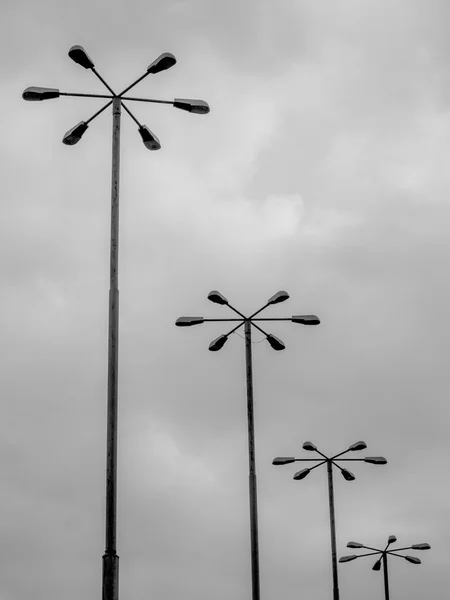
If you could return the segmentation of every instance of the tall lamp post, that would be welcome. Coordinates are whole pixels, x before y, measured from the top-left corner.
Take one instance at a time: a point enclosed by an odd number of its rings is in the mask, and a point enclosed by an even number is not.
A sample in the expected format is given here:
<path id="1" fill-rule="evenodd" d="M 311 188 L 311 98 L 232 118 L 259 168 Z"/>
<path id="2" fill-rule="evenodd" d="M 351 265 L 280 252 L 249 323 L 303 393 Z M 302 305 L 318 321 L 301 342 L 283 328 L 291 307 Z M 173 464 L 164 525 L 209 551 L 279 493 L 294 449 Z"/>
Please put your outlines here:
<path id="1" fill-rule="evenodd" d="M 255 463 L 255 447 L 254 424 L 253 397 L 252 352 L 251 346 L 252 342 L 252 326 L 262 333 L 272 348 L 277 351 L 285 349 L 284 343 L 278 338 L 272 334 L 265 332 L 255 321 L 261 322 L 266 321 L 289 321 L 305 325 L 317 325 L 321 322 L 316 315 L 299 315 L 283 318 L 255 318 L 268 307 L 286 301 L 290 296 L 284 291 L 279 291 L 270 298 L 263 307 L 247 317 L 229 303 L 227 299 L 218 291 L 214 290 L 208 294 L 208 299 L 214 303 L 228 306 L 240 318 L 222 318 L 182 317 L 178 318 L 175 324 L 180 327 L 192 326 L 206 322 L 237 322 L 237 325 L 226 334 L 221 335 L 210 343 L 209 351 L 218 351 L 223 347 L 231 334 L 237 331 L 240 327 L 244 326 L 245 342 L 246 374 L 247 402 L 248 430 L 249 476 L 250 528 L 252 588 L 252 600 L 260 600 L 259 565 L 258 522 L 257 511 L 257 485 Z"/>
<path id="2" fill-rule="evenodd" d="M 347 545 L 348 548 L 357 549 L 365 549 L 372 550 L 372 552 L 356 555 L 352 555 L 344 556 L 339 559 L 339 563 L 349 562 L 358 558 L 380 554 L 380 558 L 375 563 L 372 568 L 375 572 L 381 570 L 381 563 L 383 565 L 385 600 L 390 600 L 389 592 L 388 569 L 387 557 L 388 555 L 402 558 L 413 564 L 421 564 L 421 560 L 414 556 L 396 554 L 400 551 L 413 549 L 414 550 L 429 550 L 431 546 L 427 543 L 412 544 L 412 546 L 399 548 L 389 550 L 390 545 L 396 542 L 397 540 L 396 536 L 390 535 L 386 546 L 383 550 L 369 547 L 357 542 L 349 542 Z"/>
<path id="3" fill-rule="evenodd" d="M 334 503 L 333 472 L 333 466 L 339 470 L 346 481 L 352 481 L 356 478 L 350 471 L 340 466 L 336 461 L 339 457 L 339 461 L 360 461 L 372 464 L 386 464 L 387 460 L 383 457 L 345 458 L 340 458 L 347 453 L 365 449 L 368 446 L 362 441 L 356 442 L 343 451 L 331 457 L 326 456 L 312 443 L 308 441 L 303 444 L 303 450 L 312 451 L 320 454 L 322 458 L 309 458 L 279 457 L 275 458 L 272 463 L 274 465 L 283 465 L 295 462 L 316 462 L 317 464 L 309 468 L 296 472 L 293 478 L 296 480 L 304 479 L 312 470 L 324 464 L 328 465 L 327 466 L 329 505 L 331 541 L 332 563 L 333 587 L 333 600 L 339 600 L 339 594 L 336 543 L 335 508 Z"/>
<path id="4" fill-rule="evenodd" d="M 103 600 L 118 600 L 118 579 L 119 567 L 116 549 L 117 462 L 118 390 L 119 297 L 118 282 L 119 202 L 120 132 L 122 106 L 137 125 L 139 133 L 146 148 L 150 150 L 157 150 L 161 148 L 160 142 L 147 126 L 141 124 L 123 101 L 134 101 L 167 104 L 192 113 L 205 114 L 209 112 L 209 105 L 202 100 L 176 99 L 170 101 L 124 96 L 128 91 L 150 74 L 155 74 L 168 69 L 177 62 L 172 53 L 163 53 L 149 65 L 145 73 L 117 95 L 97 71 L 92 60 L 82 46 L 77 45 L 70 48 L 68 54 L 72 60 L 86 69 L 91 70 L 108 90 L 109 94 L 66 93 L 54 88 L 28 87 L 22 94 L 23 99 L 29 101 L 40 101 L 66 96 L 108 99 L 105 105 L 87 120 L 79 123 L 64 135 L 62 142 L 70 146 L 79 142 L 91 122 L 112 104 L 112 157 L 111 202 L 110 273 L 109 304 L 107 416 L 106 483 L 106 499 L 105 552 L 103 556 L 103 571 L 102 580 Z"/>

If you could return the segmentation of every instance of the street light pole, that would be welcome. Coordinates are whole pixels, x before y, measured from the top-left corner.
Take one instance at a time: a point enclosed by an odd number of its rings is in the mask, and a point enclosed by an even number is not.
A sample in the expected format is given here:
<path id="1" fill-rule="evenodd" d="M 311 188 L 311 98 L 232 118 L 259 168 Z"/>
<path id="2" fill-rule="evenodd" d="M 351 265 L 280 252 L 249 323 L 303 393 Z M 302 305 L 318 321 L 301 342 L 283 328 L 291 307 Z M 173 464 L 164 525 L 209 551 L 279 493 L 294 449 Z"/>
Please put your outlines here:
<path id="1" fill-rule="evenodd" d="M 338 572 L 337 563 L 336 534 L 335 518 L 334 495 L 333 482 L 332 461 L 327 459 L 328 490 L 329 494 L 330 529 L 331 535 L 332 568 L 333 582 L 333 600 L 339 600 Z"/>
<path id="2" fill-rule="evenodd" d="M 229 304 L 228 300 L 218 291 L 214 290 L 208 294 L 208 299 L 216 304 L 226 305 L 240 317 L 238 318 L 210 319 L 202 317 L 181 317 L 177 319 L 175 324 L 180 327 L 192 326 L 208 322 L 227 322 L 231 321 L 239 323 L 225 335 L 221 335 L 210 344 L 209 350 L 218 351 L 223 347 L 229 336 L 244 325 L 246 369 L 247 406 L 248 442 L 249 466 L 249 495 L 250 517 L 251 566 L 252 586 L 252 600 L 260 600 L 259 551 L 257 496 L 257 483 L 255 459 L 254 411 L 253 396 L 252 349 L 252 326 L 265 335 L 268 342 L 273 349 L 279 351 L 285 349 L 284 343 L 272 334 L 268 334 L 254 321 L 287 321 L 307 325 L 317 325 L 321 322 L 316 315 L 298 315 L 287 318 L 264 318 L 256 317 L 268 306 L 288 300 L 289 296 L 286 291 L 280 291 L 270 298 L 265 305 L 249 317 L 245 317 L 242 313 Z"/>
<path id="3" fill-rule="evenodd" d="M 383 566 L 384 584 L 385 596 L 385 600 L 389 600 L 389 593 L 388 572 L 388 568 L 387 553 L 383 552 L 382 558 Z"/>
<path id="4" fill-rule="evenodd" d="M 106 482 L 105 554 L 103 556 L 103 600 L 118 600 L 118 564 L 119 558 L 116 553 L 117 494 L 117 450 L 118 400 L 118 355 L 119 333 L 119 299 L 118 276 L 119 234 L 119 195 L 121 102 L 119 98 L 113 98 L 112 149 L 111 204 L 110 270 L 108 354 L 107 423 Z"/>
<path id="5" fill-rule="evenodd" d="M 253 600 L 260 600 L 259 556 L 258 514 L 257 507 L 257 480 L 255 464 L 254 420 L 253 399 L 252 349 L 251 346 L 251 324 L 250 320 L 245 320 L 244 328 L 245 334 L 246 373 L 247 395 L 248 435 L 249 459 L 249 492 L 250 514 L 251 554 L 252 584 L 252 596 Z"/>
<path id="6" fill-rule="evenodd" d="M 312 459 L 289 457 L 277 457 L 273 460 L 272 464 L 276 466 L 289 464 L 295 462 L 317 462 L 314 466 L 299 471 L 292 477 L 296 480 L 304 479 L 312 470 L 325 464 L 327 465 L 327 473 L 329 504 L 331 544 L 332 566 L 333 592 L 333 600 L 339 600 L 338 572 L 336 542 L 335 506 L 334 499 L 333 466 L 339 469 L 342 475 L 346 481 L 352 481 L 356 478 L 350 471 L 340 466 L 336 461 L 360 461 L 372 464 L 386 464 L 387 460 L 383 457 L 345 458 L 341 457 L 347 453 L 362 450 L 367 447 L 365 442 L 361 441 L 354 443 L 345 450 L 331 457 L 329 457 L 322 452 L 311 442 L 308 441 L 303 444 L 303 449 L 317 453 L 322 457 Z"/>
<path id="7" fill-rule="evenodd" d="M 108 99 L 107 103 L 86 121 L 81 122 L 66 133 L 63 139 L 63 143 L 70 146 L 78 143 L 92 121 L 112 104 L 112 142 L 110 272 L 109 303 L 107 397 L 106 485 L 105 551 L 102 560 L 102 600 L 118 600 L 119 594 L 118 578 L 119 574 L 119 559 L 116 546 L 117 516 L 117 449 L 118 427 L 118 360 L 119 338 L 119 300 L 118 277 L 119 242 L 119 199 L 121 111 L 122 106 L 138 127 L 139 133 L 146 148 L 150 150 L 158 150 L 161 146 L 158 139 L 146 126 L 141 124 L 124 102 L 124 100 L 168 104 L 185 111 L 200 114 L 207 114 L 210 109 L 205 101 L 176 98 L 172 101 L 125 97 L 125 93 L 150 74 L 156 74 L 173 66 L 177 61 L 171 53 L 164 53 L 151 63 L 144 74 L 117 95 L 96 70 L 93 62 L 81 46 L 73 46 L 69 51 L 70 58 L 85 68 L 92 71 L 109 91 L 110 95 L 100 94 L 66 93 L 54 88 L 30 87 L 24 91 L 22 97 L 28 101 L 41 101 L 66 96 Z"/>

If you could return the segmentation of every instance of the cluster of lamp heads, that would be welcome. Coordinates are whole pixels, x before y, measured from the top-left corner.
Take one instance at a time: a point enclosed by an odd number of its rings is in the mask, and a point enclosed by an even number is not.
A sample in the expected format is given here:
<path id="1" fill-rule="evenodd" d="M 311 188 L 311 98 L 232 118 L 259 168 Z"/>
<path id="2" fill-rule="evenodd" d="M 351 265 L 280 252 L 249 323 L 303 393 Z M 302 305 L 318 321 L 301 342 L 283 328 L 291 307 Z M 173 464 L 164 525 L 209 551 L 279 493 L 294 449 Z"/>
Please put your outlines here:
<path id="1" fill-rule="evenodd" d="M 268 306 L 278 304 L 289 299 L 289 295 L 286 291 L 282 290 L 270 297 L 264 306 L 250 317 L 245 317 L 230 305 L 228 300 L 223 294 L 216 290 L 212 290 L 207 297 L 213 303 L 225 306 L 228 306 L 242 317 L 242 324 L 247 320 L 264 334 L 269 345 L 276 351 L 280 351 L 285 349 L 285 345 L 282 340 L 272 334 L 264 332 L 252 322 L 252 316 L 258 314 Z M 315 315 L 295 315 L 285 319 L 295 323 L 306 325 L 316 325 L 320 324 L 319 318 Z M 180 317 L 175 321 L 176 326 L 183 327 L 191 326 L 201 324 L 208 320 L 203 317 L 192 317 Z M 234 332 L 236 328 L 227 334 L 223 334 L 211 342 L 209 346 L 209 351 L 218 351 L 223 348 L 228 339 L 230 334 Z M 221 319 L 212 319 L 216 321 Z"/>
<path id="2" fill-rule="evenodd" d="M 40 101 L 57 98 L 61 95 L 71 95 L 69 94 L 61 93 L 59 89 L 32 86 L 25 89 L 22 95 L 23 99 L 29 101 Z M 197 114 L 205 114 L 209 113 L 210 109 L 207 103 L 201 100 L 175 98 L 172 102 L 168 102 L 174 107 L 189 112 Z M 164 52 L 148 66 L 145 74 L 142 78 L 149 74 L 157 74 L 170 68 L 176 64 L 176 58 L 172 53 Z M 78 44 L 70 48 L 68 55 L 73 61 L 86 69 L 91 70 L 98 75 L 96 72 L 94 63 L 84 48 Z M 76 144 L 81 138 L 88 128 L 88 122 L 82 121 L 65 133 L 62 141 L 66 145 L 72 146 Z M 138 130 L 145 147 L 150 150 L 157 150 L 161 148 L 161 144 L 156 136 L 147 126 L 139 124 Z M 113 93 L 110 98 L 122 97 L 122 93 L 118 96 Z M 102 80 L 107 87 L 109 91 L 113 90 Z"/>
<path id="3" fill-rule="evenodd" d="M 324 454 L 310 441 L 306 441 L 302 446 L 304 450 L 318 453 L 322 456 L 323 461 L 313 467 L 303 469 L 295 473 L 293 477 L 294 480 L 302 480 L 315 468 L 325 463 L 329 463 L 337 468 L 346 481 L 354 481 L 356 477 L 351 471 L 342 467 L 335 461 L 348 452 L 360 451 L 366 449 L 368 445 L 363 441 L 358 441 L 351 445 L 344 451 L 333 457 L 329 457 Z M 293 457 L 277 457 L 273 459 L 272 464 L 277 466 L 293 463 L 299 460 L 306 460 Z M 369 456 L 356 460 L 360 460 L 367 463 L 380 465 L 387 464 L 386 458 L 380 456 L 378 457 L 373 457 Z"/>
<path id="4" fill-rule="evenodd" d="M 390 545 L 397 542 L 397 537 L 394 535 L 389 535 L 386 547 L 382 550 L 366 546 L 359 542 L 351 541 L 347 544 L 347 547 L 353 549 L 365 549 L 373 551 L 366 554 L 358 555 L 355 554 L 341 557 L 339 560 L 340 563 L 350 562 L 358 558 L 373 555 L 380 554 L 380 556 L 373 565 L 372 570 L 377 571 L 381 569 L 383 558 L 389 555 L 403 558 L 408 562 L 415 564 L 421 564 L 421 560 L 417 557 L 408 555 L 404 555 L 398 554 L 398 551 L 411 549 L 414 550 L 428 550 L 432 547 L 427 543 L 418 543 L 405 548 L 393 549 L 389 549 Z"/>

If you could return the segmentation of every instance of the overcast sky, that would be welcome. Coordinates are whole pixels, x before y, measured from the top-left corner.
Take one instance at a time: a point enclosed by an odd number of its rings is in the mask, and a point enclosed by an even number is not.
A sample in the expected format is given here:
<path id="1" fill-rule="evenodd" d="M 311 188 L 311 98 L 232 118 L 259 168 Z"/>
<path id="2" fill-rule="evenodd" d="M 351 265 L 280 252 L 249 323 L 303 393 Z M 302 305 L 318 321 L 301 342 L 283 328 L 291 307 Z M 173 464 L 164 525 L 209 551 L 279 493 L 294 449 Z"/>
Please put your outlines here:
<path id="1" fill-rule="evenodd" d="M 115 1 L 5 0 L 1 9 L 2 110 L 1 114 L 2 212 L 0 238 L 2 355 L 0 441 L 0 600 L 100 598 L 104 536 L 107 332 L 109 270 L 111 123 L 109 110 L 93 122 L 78 146 L 61 145 L 63 133 L 101 108 L 100 100 L 65 98 L 32 104 L 21 100 L 22 89 L 35 84 L 73 92 L 104 93 L 100 81 L 66 56 L 71 45 L 82 44 L 113 89 L 125 88 L 162 52 L 173 52 L 179 61 L 173 69 L 146 79 L 135 89 L 136 95 L 165 99 L 188 97 L 205 99 L 212 107 L 208 116 L 192 115 L 166 106 L 134 104 L 136 116 L 161 139 L 161 151 L 147 152 L 132 121 L 123 114 L 120 211 L 120 314 L 118 544 L 122 600 L 249 600 L 251 596 L 244 341 L 234 334 L 220 353 L 207 352 L 210 341 L 228 329 L 218 322 L 180 330 L 173 325 L 179 315 L 232 316 L 228 309 L 208 302 L 207 292 L 218 288 L 242 313 L 253 313 L 281 288 L 291 299 L 266 311 L 268 316 L 317 313 L 322 325 L 309 328 L 287 322 L 268 324 L 267 330 L 284 340 L 287 350 L 275 353 L 256 330 L 253 345 L 262 600 L 330 600 L 332 583 L 326 472 L 323 466 L 298 483 L 291 478 L 298 466 L 273 467 L 276 455 L 312 456 L 301 449 L 305 439 L 334 455 L 360 439 L 369 447 L 359 455 L 385 455 L 386 467 L 353 462 L 354 483 L 335 476 L 338 557 L 352 552 L 345 547 L 349 539 L 380 548 L 392 533 L 403 547 L 423 541 L 432 545 L 419 567 L 394 558 L 390 564 L 391 598 L 442 600 L 448 594 L 450 553 L 449 268 L 450 117 L 449 6 L 447 0 L 213 0 Z M 376 600 L 383 597 L 383 578 L 368 558 L 339 566 L 341 600 Z"/>

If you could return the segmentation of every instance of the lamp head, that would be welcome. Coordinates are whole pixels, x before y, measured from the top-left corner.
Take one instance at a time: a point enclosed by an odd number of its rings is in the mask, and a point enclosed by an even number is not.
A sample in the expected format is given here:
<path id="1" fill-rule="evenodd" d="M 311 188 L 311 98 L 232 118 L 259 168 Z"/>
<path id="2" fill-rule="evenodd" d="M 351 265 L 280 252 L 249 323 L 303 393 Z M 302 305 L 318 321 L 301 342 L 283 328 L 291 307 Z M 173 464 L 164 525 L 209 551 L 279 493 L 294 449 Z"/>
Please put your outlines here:
<path id="1" fill-rule="evenodd" d="M 345 480 L 348 481 L 354 481 L 355 479 L 355 477 L 353 473 L 352 473 L 348 470 L 344 468 L 344 469 L 341 470 L 341 473 Z"/>
<path id="2" fill-rule="evenodd" d="M 357 542 L 351 541 L 347 544 L 348 549 L 349 548 L 356 549 L 360 549 L 364 547 L 363 544 Z"/>
<path id="3" fill-rule="evenodd" d="M 156 74 L 160 72 L 168 69 L 175 65 L 177 61 L 175 57 L 172 53 L 167 52 L 162 54 L 157 58 L 149 65 L 147 69 L 147 73 Z"/>
<path id="4" fill-rule="evenodd" d="M 416 564 L 421 564 L 421 560 L 419 558 L 411 556 L 404 556 L 405 560 L 406 560 L 411 563 Z"/>
<path id="5" fill-rule="evenodd" d="M 372 570 L 376 571 L 380 571 L 381 567 L 381 559 L 382 558 L 378 559 L 374 565 L 373 564 Z"/>
<path id="6" fill-rule="evenodd" d="M 302 447 L 304 450 L 311 451 L 317 451 L 317 447 L 311 442 L 309 441 L 305 441 Z"/>
<path id="7" fill-rule="evenodd" d="M 86 122 L 82 121 L 71 129 L 67 131 L 63 138 L 62 142 L 66 145 L 72 146 L 79 142 L 81 138 L 89 126 Z"/>
<path id="8" fill-rule="evenodd" d="M 83 47 L 79 45 L 76 45 L 71 47 L 68 53 L 69 56 L 73 61 L 82 66 L 86 69 L 91 69 L 95 67 L 93 62 Z"/>
<path id="9" fill-rule="evenodd" d="M 221 335 L 210 343 L 209 348 L 210 351 L 218 351 L 224 346 L 227 341 L 228 337 L 227 335 Z"/>
<path id="10" fill-rule="evenodd" d="M 397 539 L 395 535 L 390 535 L 388 538 L 388 544 L 396 543 Z"/>
<path id="11" fill-rule="evenodd" d="M 58 98 L 60 94 L 59 90 L 54 88 L 48 88 L 42 87 L 32 86 L 25 89 L 22 95 L 22 98 L 27 101 L 40 101 L 49 99 Z"/>
<path id="12" fill-rule="evenodd" d="M 315 315 L 295 315 L 291 317 L 291 321 L 295 323 L 306 325 L 316 325 L 320 324 L 320 319 Z"/>
<path id="13" fill-rule="evenodd" d="M 206 114 L 210 112 L 209 106 L 206 102 L 202 100 L 192 99 L 185 99 L 175 98 L 173 102 L 173 107 L 189 112 L 197 114 Z"/>
<path id="14" fill-rule="evenodd" d="M 362 441 L 359 441 L 349 446 L 348 450 L 353 451 L 357 451 L 362 450 L 367 448 L 367 447 L 366 443 Z"/>
<path id="15" fill-rule="evenodd" d="M 293 477 L 294 480 L 299 480 L 303 479 L 310 473 L 310 469 L 308 468 L 307 468 L 300 471 L 296 472 L 294 476 Z"/>
<path id="16" fill-rule="evenodd" d="M 207 297 L 211 302 L 216 303 L 222 305 L 228 305 L 228 301 L 221 293 L 216 290 L 212 290 L 208 295 Z"/>
<path id="17" fill-rule="evenodd" d="M 295 458 L 293 457 L 277 457 L 273 459 L 272 464 L 275 465 L 282 465 L 289 464 L 295 462 Z"/>
<path id="18" fill-rule="evenodd" d="M 374 464 L 382 465 L 387 464 L 387 459 L 383 457 L 366 457 L 362 460 L 367 463 Z"/>
<path id="19" fill-rule="evenodd" d="M 143 142 L 146 148 L 153 151 L 161 149 L 161 145 L 158 138 L 151 131 L 147 126 L 141 125 L 139 128 L 139 132 L 141 136 Z"/>
<path id="20" fill-rule="evenodd" d="M 267 334 L 266 338 L 268 342 L 273 349 L 277 351 L 280 351 L 285 349 L 285 345 L 284 344 L 280 339 L 275 336 L 271 334 Z"/>
<path id="21" fill-rule="evenodd" d="M 411 548 L 415 550 L 428 550 L 432 547 L 427 543 L 420 543 L 418 544 L 413 544 Z"/>
<path id="22" fill-rule="evenodd" d="M 358 558 L 358 556 L 356 555 L 347 555 L 349 556 L 344 556 L 339 558 L 339 562 L 342 563 L 349 562 Z"/>
<path id="23" fill-rule="evenodd" d="M 201 324 L 205 321 L 203 317 L 181 317 L 176 320 L 175 325 L 181 327 L 191 326 L 199 324 Z"/>
<path id="24" fill-rule="evenodd" d="M 270 298 L 266 303 L 271 305 L 283 302 L 289 298 L 288 292 L 284 291 L 279 291 Z"/>

